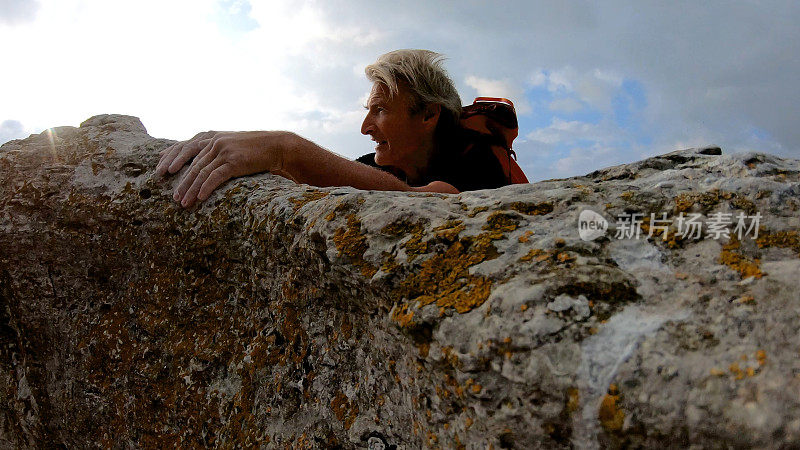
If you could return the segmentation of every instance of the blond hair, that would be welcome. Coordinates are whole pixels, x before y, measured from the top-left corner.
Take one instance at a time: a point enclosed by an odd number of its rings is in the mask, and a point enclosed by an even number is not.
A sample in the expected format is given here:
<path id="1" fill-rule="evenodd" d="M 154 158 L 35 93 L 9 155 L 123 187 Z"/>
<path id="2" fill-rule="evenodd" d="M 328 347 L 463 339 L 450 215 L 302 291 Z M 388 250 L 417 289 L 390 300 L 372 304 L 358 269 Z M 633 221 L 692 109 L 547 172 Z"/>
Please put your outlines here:
<path id="1" fill-rule="evenodd" d="M 433 51 L 416 49 L 405 49 L 390 52 L 380 56 L 376 62 L 366 67 L 365 72 L 369 81 L 387 86 L 392 97 L 398 93 L 398 85 L 403 82 L 408 87 L 412 97 L 411 113 L 419 113 L 429 104 L 433 103 L 441 105 L 442 109 L 439 121 L 440 127 L 447 127 L 454 126 L 458 121 L 462 108 L 461 100 L 452 80 L 442 66 L 444 56 Z"/>

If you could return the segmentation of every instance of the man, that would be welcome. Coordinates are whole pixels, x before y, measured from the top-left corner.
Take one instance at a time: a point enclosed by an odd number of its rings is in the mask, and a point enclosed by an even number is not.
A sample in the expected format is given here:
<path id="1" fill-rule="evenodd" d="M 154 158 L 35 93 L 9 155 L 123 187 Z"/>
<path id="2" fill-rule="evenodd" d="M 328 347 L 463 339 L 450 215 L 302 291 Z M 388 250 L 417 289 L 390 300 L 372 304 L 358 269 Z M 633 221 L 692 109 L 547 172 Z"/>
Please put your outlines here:
<path id="1" fill-rule="evenodd" d="M 230 178 L 262 172 L 270 172 L 297 182 L 321 187 L 332 186 L 350 186 L 361 189 L 451 193 L 467 190 L 498 187 L 509 184 L 499 163 L 485 145 L 473 145 L 467 154 L 463 154 L 466 139 L 457 126 L 462 103 L 452 81 L 441 66 L 441 55 L 427 50 L 398 50 L 381 56 L 376 62 L 365 69 L 368 79 L 374 83 L 367 104 L 367 113 L 361 128 L 362 134 L 369 135 L 377 144 L 374 153 L 352 161 L 335 154 L 293 133 L 285 131 L 219 132 L 201 133 L 189 140 L 177 143 L 163 151 L 156 172 L 159 176 L 175 173 L 191 160 L 190 166 L 174 192 L 173 198 L 185 208 L 208 198 L 212 191 Z"/>

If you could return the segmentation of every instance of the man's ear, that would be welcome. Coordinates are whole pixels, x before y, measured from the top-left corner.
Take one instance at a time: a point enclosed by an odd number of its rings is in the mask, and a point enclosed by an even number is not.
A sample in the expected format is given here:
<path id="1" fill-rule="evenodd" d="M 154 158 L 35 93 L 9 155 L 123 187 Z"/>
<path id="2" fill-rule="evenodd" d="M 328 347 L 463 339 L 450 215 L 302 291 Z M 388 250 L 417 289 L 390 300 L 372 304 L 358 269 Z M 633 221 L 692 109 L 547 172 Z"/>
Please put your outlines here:
<path id="1" fill-rule="evenodd" d="M 425 106 L 423 113 L 423 120 L 426 122 L 430 121 L 435 126 L 438 122 L 441 112 L 441 105 L 436 103 L 431 103 Z"/>

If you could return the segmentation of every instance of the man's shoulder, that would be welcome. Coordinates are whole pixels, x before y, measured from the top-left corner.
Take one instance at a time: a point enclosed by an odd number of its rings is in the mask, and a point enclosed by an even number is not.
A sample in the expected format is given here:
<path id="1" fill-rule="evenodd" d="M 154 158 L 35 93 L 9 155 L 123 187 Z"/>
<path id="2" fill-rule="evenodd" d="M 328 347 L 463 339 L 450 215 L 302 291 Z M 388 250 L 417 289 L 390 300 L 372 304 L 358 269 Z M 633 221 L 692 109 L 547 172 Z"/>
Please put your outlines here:
<path id="1" fill-rule="evenodd" d="M 356 159 L 356 161 L 373 167 L 377 167 L 380 168 L 375 162 L 375 157 L 376 153 L 373 152 L 362 156 Z"/>
<path id="2" fill-rule="evenodd" d="M 452 152 L 438 161 L 431 176 L 451 184 L 461 191 L 467 191 L 498 188 L 507 185 L 508 181 L 497 158 L 495 157 L 489 144 L 478 140 L 469 143 L 458 152 Z"/>

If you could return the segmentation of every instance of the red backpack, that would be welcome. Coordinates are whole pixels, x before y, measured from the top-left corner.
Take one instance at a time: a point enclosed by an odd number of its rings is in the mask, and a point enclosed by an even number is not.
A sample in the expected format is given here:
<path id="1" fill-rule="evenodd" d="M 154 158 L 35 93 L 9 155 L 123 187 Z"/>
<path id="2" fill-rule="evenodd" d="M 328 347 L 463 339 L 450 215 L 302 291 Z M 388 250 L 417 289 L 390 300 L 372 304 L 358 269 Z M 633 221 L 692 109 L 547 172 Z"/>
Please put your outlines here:
<path id="1" fill-rule="evenodd" d="M 518 124 L 514 107 L 511 101 L 505 98 L 477 97 L 472 105 L 463 106 L 459 125 L 464 129 L 477 133 L 490 139 L 491 148 L 501 165 L 504 173 L 511 184 L 520 184 L 529 182 L 522 170 L 516 162 L 516 155 L 512 148 L 513 141 L 518 135 Z M 472 144 L 465 149 L 465 153 L 470 150 Z"/>

